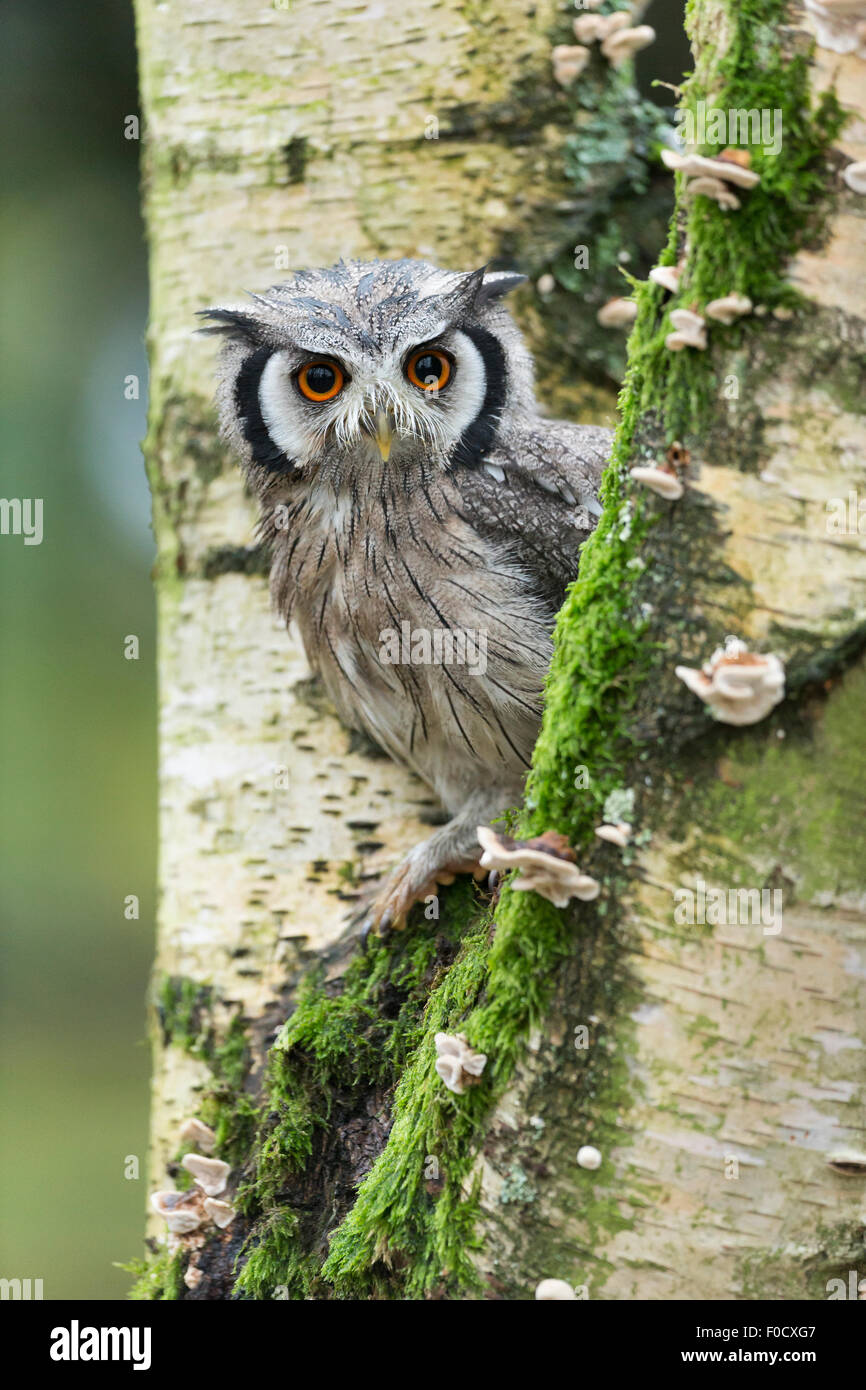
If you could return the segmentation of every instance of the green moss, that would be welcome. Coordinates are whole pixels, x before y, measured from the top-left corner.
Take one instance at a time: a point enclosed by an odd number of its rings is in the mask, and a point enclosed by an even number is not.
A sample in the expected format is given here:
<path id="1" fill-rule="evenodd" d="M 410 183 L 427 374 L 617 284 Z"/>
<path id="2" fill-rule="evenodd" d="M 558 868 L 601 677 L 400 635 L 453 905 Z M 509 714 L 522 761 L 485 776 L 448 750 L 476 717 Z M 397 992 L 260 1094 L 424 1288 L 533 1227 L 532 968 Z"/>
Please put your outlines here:
<path id="1" fill-rule="evenodd" d="M 662 288 L 651 284 L 644 291 L 660 314 L 654 333 L 631 345 L 630 359 L 640 358 L 642 409 L 664 400 L 666 437 L 669 442 L 698 433 L 722 384 L 708 367 L 704 354 L 690 349 L 672 353 L 664 348 L 672 309 L 688 307 L 700 312 L 710 300 L 735 290 L 768 309 L 797 304 L 798 296 L 785 277 L 785 267 L 796 245 L 819 235 L 821 215 L 827 205 L 825 153 L 847 118 L 834 94 L 824 93 L 815 107 L 810 98 L 809 53 L 785 54 L 780 42 L 785 7 L 781 0 L 749 0 L 749 4 L 729 11 L 730 47 L 716 60 L 708 53 L 686 86 L 682 107 L 695 113 L 699 100 L 723 110 L 780 110 L 784 140 L 778 156 L 757 145 L 747 146 L 761 183 L 741 195 L 741 209 L 727 212 L 702 195 L 687 202 L 683 195 L 684 177 L 677 174 L 678 201 L 691 251 L 676 294 L 667 298 Z M 713 325 L 713 346 L 727 354 L 747 335 L 767 331 L 760 319 L 744 319 L 734 326 Z M 679 238 L 675 222 L 662 264 L 676 263 Z M 687 23 L 698 21 L 698 0 L 688 0 Z M 743 430 L 737 430 L 738 457 L 742 463 Z M 699 152 L 718 156 L 720 149 L 707 145 Z M 750 393 L 754 395 L 758 378 L 750 376 Z"/>
<path id="2" fill-rule="evenodd" d="M 236 1285 L 237 1294 L 258 1300 L 279 1297 L 295 1300 L 306 1297 L 316 1273 L 316 1262 L 309 1256 L 305 1257 L 299 1253 L 297 1237 L 298 1217 L 288 1208 L 274 1209 L 258 1228 L 255 1247 L 250 1252 Z"/>
<path id="3" fill-rule="evenodd" d="M 405 1296 L 416 1297 L 445 1279 L 461 1287 L 477 1283 L 470 1262 L 474 1199 L 462 1200 L 461 1181 L 490 1098 L 480 1086 L 457 1098 L 444 1091 L 435 1070 L 434 1034 L 458 1030 L 484 984 L 489 924 L 483 917 L 469 928 L 455 963 L 430 995 L 424 1014 L 423 1031 L 398 1083 L 392 1108 L 393 1122 L 386 1148 L 359 1189 L 355 1206 L 332 1240 L 323 1275 L 342 1295 L 357 1296 L 382 1280 L 390 1266 L 401 1265 L 405 1273 Z M 436 1158 L 445 1187 L 437 1197 L 426 1192 L 425 1169 L 429 1157 Z"/>
<path id="4" fill-rule="evenodd" d="M 215 1077 L 233 1091 L 239 1090 L 249 1067 L 249 1051 L 245 1026 L 240 1013 L 236 1013 L 232 1019 L 224 1035 L 213 1042 L 208 1059 Z"/>
<path id="5" fill-rule="evenodd" d="M 164 1046 L 176 1045 L 196 1056 L 205 1056 L 208 1049 L 210 1037 L 209 1011 L 212 994 L 210 987 L 199 983 L 187 977 L 165 976 L 158 984 L 155 992 L 156 1000 L 156 1009 Z"/>
<path id="6" fill-rule="evenodd" d="M 230 1090 L 236 1090 L 241 1086 L 249 1066 L 249 1050 L 246 1030 L 240 1011 L 234 1015 L 221 1036 L 215 1029 L 211 1015 L 213 988 L 186 977 L 165 976 L 158 983 L 155 990 L 156 1011 L 164 1046 L 176 1046 L 208 1064 L 217 1080 Z"/>
<path id="7" fill-rule="evenodd" d="M 253 1217 L 267 1211 L 267 1221 L 255 1234 L 255 1240 L 266 1241 L 270 1230 L 271 1210 L 288 1176 L 300 1172 L 311 1155 L 315 1130 L 326 1123 L 327 1109 L 318 1109 L 308 1086 L 286 1066 L 281 1054 L 270 1057 L 265 1088 L 269 1104 L 262 1110 L 262 1128 L 257 1135 L 252 1176 L 239 1190 L 237 1201 L 239 1208 Z M 283 1228 L 277 1228 L 277 1237 L 282 1245 L 284 1235 Z"/>
<path id="8" fill-rule="evenodd" d="M 145 1258 L 135 1260 L 117 1266 L 134 1276 L 134 1282 L 128 1294 L 129 1299 L 135 1301 L 171 1301 L 182 1297 L 184 1253 L 180 1251 L 172 1255 L 163 1247 Z"/>
<path id="9" fill-rule="evenodd" d="M 260 1115 L 260 1107 L 251 1097 L 218 1083 L 205 1093 L 199 1111 L 199 1118 L 213 1129 L 215 1134 L 215 1154 L 235 1168 L 246 1162 L 256 1133 Z"/>
<path id="10" fill-rule="evenodd" d="M 254 1297 L 269 1297 L 274 1286 L 307 1289 L 320 1264 L 305 1247 L 298 1220 L 283 1203 L 287 1178 L 303 1172 L 313 1153 L 317 1138 L 331 1122 L 335 1093 L 344 1111 L 377 1088 L 383 1090 L 394 1083 L 422 1036 L 422 1016 L 427 996 L 440 977 L 450 981 L 457 966 L 450 966 L 458 939 L 479 910 L 472 884 L 463 881 L 448 893 L 447 920 L 434 932 L 426 922 L 418 931 L 409 930 L 372 945 L 368 953 L 355 957 L 337 986 L 327 986 L 318 971 L 309 977 L 300 990 L 295 1009 L 270 1053 L 261 1123 L 249 1176 L 238 1196 L 243 1210 L 255 1220 L 238 1289 Z"/>

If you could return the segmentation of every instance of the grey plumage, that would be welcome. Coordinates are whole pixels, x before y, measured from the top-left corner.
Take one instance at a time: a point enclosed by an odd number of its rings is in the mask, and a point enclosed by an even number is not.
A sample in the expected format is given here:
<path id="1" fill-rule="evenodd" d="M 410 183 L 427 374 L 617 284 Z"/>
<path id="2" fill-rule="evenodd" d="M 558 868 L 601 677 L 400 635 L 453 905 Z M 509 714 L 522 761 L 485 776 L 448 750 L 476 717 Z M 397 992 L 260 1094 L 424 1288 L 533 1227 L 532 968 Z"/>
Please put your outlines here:
<path id="1" fill-rule="evenodd" d="M 386 882 L 372 913 L 377 925 L 401 925 L 411 904 L 478 859 L 475 829 L 518 801 L 540 719 L 542 682 L 550 657 L 553 620 L 599 512 L 598 485 L 611 440 L 607 430 L 544 420 L 534 401 L 532 362 L 500 297 L 521 278 L 498 272 L 449 273 L 421 261 L 373 262 L 301 272 L 244 307 L 207 310 L 214 331 L 225 334 L 218 399 L 224 433 L 240 456 L 262 508 L 262 531 L 273 546 L 271 596 L 286 620 L 296 620 L 308 655 L 345 723 L 362 730 L 431 785 L 453 819 L 411 852 Z"/>

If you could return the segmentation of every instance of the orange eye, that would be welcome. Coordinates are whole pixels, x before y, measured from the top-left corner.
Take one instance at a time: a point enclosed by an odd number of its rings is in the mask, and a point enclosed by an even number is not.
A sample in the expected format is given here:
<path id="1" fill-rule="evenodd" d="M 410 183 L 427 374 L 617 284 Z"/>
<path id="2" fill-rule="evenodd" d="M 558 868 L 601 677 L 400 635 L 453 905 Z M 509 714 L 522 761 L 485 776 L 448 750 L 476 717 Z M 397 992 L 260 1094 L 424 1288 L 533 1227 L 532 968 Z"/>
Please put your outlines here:
<path id="1" fill-rule="evenodd" d="M 325 360 L 315 360 L 304 365 L 299 372 L 297 378 L 298 387 L 304 397 L 311 401 L 322 402 L 333 399 L 340 391 L 344 384 L 344 375 L 341 369 L 336 363 Z"/>
<path id="2" fill-rule="evenodd" d="M 450 377 L 452 368 L 451 359 L 440 349 L 423 348 L 412 354 L 406 365 L 406 372 L 409 382 L 427 392 L 439 391 L 446 385 Z"/>

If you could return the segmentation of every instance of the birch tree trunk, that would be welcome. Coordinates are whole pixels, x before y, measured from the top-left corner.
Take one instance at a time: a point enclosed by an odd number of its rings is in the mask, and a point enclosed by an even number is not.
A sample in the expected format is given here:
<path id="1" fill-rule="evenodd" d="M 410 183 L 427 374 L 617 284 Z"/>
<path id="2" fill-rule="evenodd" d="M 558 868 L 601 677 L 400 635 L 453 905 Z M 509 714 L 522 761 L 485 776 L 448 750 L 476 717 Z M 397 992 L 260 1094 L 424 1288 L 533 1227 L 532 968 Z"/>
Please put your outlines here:
<path id="1" fill-rule="evenodd" d="M 441 899 L 441 915 L 360 956 L 345 936 L 347 911 L 367 881 L 420 837 L 436 809 L 422 784 L 354 742 L 329 710 L 296 643 L 270 618 L 251 505 L 214 431 L 209 343 L 189 336 L 194 310 L 280 278 L 280 268 L 352 255 L 420 255 L 458 267 L 505 255 L 539 272 L 577 239 L 563 143 L 582 112 L 550 82 L 550 45 L 570 38 L 552 3 L 433 7 L 422 20 L 392 0 L 364 8 L 314 3 L 251 11 L 232 0 L 176 7 L 138 0 L 152 286 L 150 471 L 159 557 L 162 850 L 151 1186 L 183 1185 L 181 1122 L 193 1114 L 214 1125 L 236 1218 L 167 1242 L 158 1226 L 140 1297 L 531 1297 L 539 1278 L 556 1277 L 606 1298 L 824 1297 L 827 1278 L 858 1266 L 866 1173 L 861 1042 L 866 965 L 861 821 L 866 753 L 860 656 L 866 624 L 862 535 L 828 530 L 832 501 L 866 486 L 862 385 L 864 202 L 840 176 L 864 151 L 863 64 L 854 52 L 808 51 L 814 20 L 774 0 L 696 0 L 690 14 L 697 69 L 684 101 L 783 111 L 785 139 L 777 156 L 752 151 L 761 182 L 732 213 L 681 191 L 666 259 L 688 255 L 675 306 L 698 308 L 736 288 L 752 297 L 757 313 L 731 328 L 712 323 L 707 352 L 666 350 L 667 309 L 661 287 L 643 284 L 605 513 L 564 611 L 523 828 L 565 832 L 604 888 L 598 902 L 561 912 L 506 883 L 496 907 L 461 883 Z M 717 726 L 672 674 L 677 661 L 697 666 L 729 632 L 786 659 L 788 699 L 753 731 Z M 714 887 L 781 890 L 784 927 L 676 924 L 674 892 L 701 880 Z M 460 1098 L 443 1091 L 433 1070 L 433 1033 L 459 1030 L 490 1057 L 482 1084 Z M 629 477 L 629 466 L 660 458 L 675 440 L 691 453 L 685 497 L 673 505 L 648 497 Z M 556 361 L 543 305 L 527 294 L 521 314 L 540 360 Z M 624 852 L 593 837 L 606 809 L 636 828 Z M 821 94 L 831 83 L 854 116 L 843 126 Z M 601 1151 L 598 1171 L 575 1163 L 584 1144 Z M 561 406 L 563 386 L 551 372 L 547 394 Z M 599 61 L 595 83 L 619 82 Z M 604 171 L 606 196 L 623 171 Z"/>

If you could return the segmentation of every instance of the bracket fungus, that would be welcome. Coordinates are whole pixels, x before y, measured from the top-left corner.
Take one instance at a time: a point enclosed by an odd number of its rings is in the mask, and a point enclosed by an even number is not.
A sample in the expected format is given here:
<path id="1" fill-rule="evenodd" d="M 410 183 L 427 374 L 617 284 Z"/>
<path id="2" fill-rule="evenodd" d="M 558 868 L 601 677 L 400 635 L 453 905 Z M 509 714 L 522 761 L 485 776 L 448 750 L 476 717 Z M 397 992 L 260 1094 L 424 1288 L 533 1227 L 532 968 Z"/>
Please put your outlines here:
<path id="1" fill-rule="evenodd" d="M 586 67 L 590 57 L 590 49 L 580 45 L 556 45 L 552 51 L 552 57 L 554 77 L 559 84 L 564 87 L 570 86 Z"/>
<path id="2" fill-rule="evenodd" d="M 843 178 L 848 187 L 854 192 L 860 194 L 866 194 L 866 160 L 849 164 L 843 171 Z"/>
<path id="3" fill-rule="evenodd" d="M 207 1217 L 219 1227 L 227 1226 L 236 1214 L 228 1203 L 211 1200 L 224 1190 L 231 1170 L 228 1164 L 220 1160 L 197 1153 L 188 1153 L 181 1160 L 183 1167 L 192 1175 L 196 1186 L 188 1191 L 157 1192 L 151 1195 L 151 1207 L 165 1219 L 170 1233 L 175 1236 L 188 1235 L 198 1230 Z M 194 1116 L 183 1121 L 180 1130 L 182 1139 L 208 1151 L 214 1147 L 216 1140 L 215 1131 Z"/>
<path id="4" fill-rule="evenodd" d="M 704 312 L 707 317 L 721 322 L 729 326 L 734 323 L 737 318 L 752 312 L 753 306 L 751 299 L 747 296 L 736 292 L 730 292 L 725 296 L 712 300 L 705 308 Z"/>
<path id="5" fill-rule="evenodd" d="M 234 1208 L 227 1202 L 208 1197 L 204 1199 L 203 1204 L 204 1210 L 216 1226 L 222 1229 L 226 1228 L 233 1220 L 236 1214 Z"/>
<path id="6" fill-rule="evenodd" d="M 650 270 L 649 279 L 655 283 L 660 285 L 671 293 L 675 293 L 678 289 L 682 271 L 682 265 L 674 266 L 657 266 Z"/>
<path id="7" fill-rule="evenodd" d="M 630 470 L 630 477 L 636 481 L 667 500 L 675 501 L 682 497 L 684 490 L 684 485 L 674 470 L 665 465 L 661 466 L 654 465 L 643 467 L 637 467 Z"/>
<path id="8" fill-rule="evenodd" d="M 231 1170 L 229 1165 L 221 1160 L 190 1153 L 184 1156 L 181 1161 L 182 1165 L 192 1176 L 207 1197 L 218 1197 L 224 1190 Z"/>
<path id="9" fill-rule="evenodd" d="M 735 638 L 728 638 L 724 647 L 717 649 L 701 670 L 682 666 L 675 667 L 675 675 L 709 707 L 712 714 L 721 722 L 738 726 L 750 725 L 761 720 L 785 697 L 785 676 L 783 663 L 776 655 L 751 653 L 745 643 Z"/>
<path id="10" fill-rule="evenodd" d="M 623 848 L 629 843 L 632 833 L 632 826 L 625 822 L 614 824 L 603 824 L 595 829 L 596 836 L 601 839 Z"/>
<path id="11" fill-rule="evenodd" d="M 581 871 L 576 864 L 576 855 L 564 835 L 549 831 L 537 838 L 520 842 L 482 826 L 476 831 L 483 851 L 480 862 L 482 867 L 503 872 L 513 868 L 520 869 L 520 875 L 512 884 L 513 891 L 534 891 L 559 908 L 564 908 L 572 898 L 590 902 L 599 896 L 600 886 L 596 880 Z"/>
<path id="12" fill-rule="evenodd" d="M 629 325 L 635 320 L 637 313 L 637 304 L 633 299 L 618 297 L 607 301 L 598 312 L 596 316 L 597 322 L 604 327 L 621 327 Z"/>
<path id="13" fill-rule="evenodd" d="M 569 1284 L 562 1280 L 549 1278 L 541 1281 L 535 1289 L 535 1301 L 578 1301 L 574 1290 Z"/>
<path id="14" fill-rule="evenodd" d="M 602 27 L 607 17 L 592 13 L 588 13 L 575 18 L 572 27 L 579 44 L 586 45 L 599 40 L 602 33 Z"/>
<path id="15" fill-rule="evenodd" d="M 194 1189 L 186 1192 L 166 1191 L 152 1193 L 150 1200 L 152 1209 L 165 1220 L 169 1231 L 176 1236 L 191 1234 L 200 1227 L 205 1215 L 200 1191 Z"/>
<path id="16" fill-rule="evenodd" d="M 663 148 L 660 157 L 667 168 L 684 173 L 689 179 L 711 178 L 734 184 L 745 189 L 752 188 L 760 182 L 760 175 L 750 168 L 750 157 L 747 151 L 725 148 L 719 156 L 709 157 Z M 690 183 L 687 188 L 693 188 Z"/>
<path id="17" fill-rule="evenodd" d="M 736 210 L 740 208 L 741 204 L 739 199 L 722 180 L 709 176 L 702 176 L 688 181 L 685 191 L 691 195 L 701 195 L 709 197 L 715 201 L 725 210 Z"/>
<path id="18" fill-rule="evenodd" d="M 573 20 L 573 30 L 580 44 L 585 44 L 604 41 L 616 31 L 627 29 L 632 21 L 628 11 L 616 11 L 605 15 L 594 13 L 581 15 Z M 590 6 L 591 10 L 598 6 Z"/>
<path id="19" fill-rule="evenodd" d="M 642 25 L 631 28 L 619 28 L 605 37 L 601 45 L 602 52 L 614 68 L 618 68 L 636 53 L 654 42 L 656 37 L 655 29 L 648 25 Z"/>
<path id="20" fill-rule="evenodd" d="M 451 1035 L 442 1032 L 435 1034 L 434 1042 L 437 1054 L 435 1069 L 440 1078 L 448 1089 L 456 1094 L 463 1094 L 467 1086 L 476 1084 L 486 1065 L 487 1056 L 471 1049 L 463 1034 Z"/>
<path id="21" fill-rule="evenodd" d="M 674 331 L 665 337 L 665 347 L 672 351 L 677 351 L 689 347 L 704 351 L 707 346 L 705 321 L 702 316 L 688 309 L 671 310 L 670 319 Z"/>
<path id="22" fill-rule="evenodd" d="M 195 1117 L 190 1117 L 183 1122 L 180 1129 L 180 1139 L 186 1143 L 193 1144 L 203 1153 L 208 1154 L 212 1153 L 216 1140 L 215 1132 L 207 1125 Z"/>

